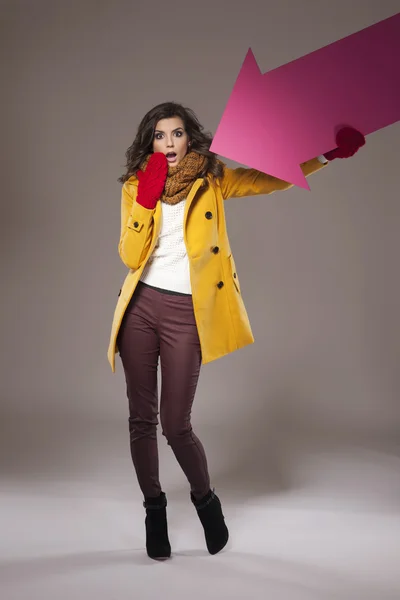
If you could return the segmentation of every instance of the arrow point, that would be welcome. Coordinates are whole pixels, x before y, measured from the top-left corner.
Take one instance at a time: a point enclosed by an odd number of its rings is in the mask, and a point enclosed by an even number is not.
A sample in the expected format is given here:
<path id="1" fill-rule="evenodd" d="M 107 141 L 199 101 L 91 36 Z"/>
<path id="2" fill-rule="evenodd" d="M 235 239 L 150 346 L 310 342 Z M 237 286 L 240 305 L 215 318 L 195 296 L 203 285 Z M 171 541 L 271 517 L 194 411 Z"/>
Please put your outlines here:
<path id="1" fill-rule="evenodd" d="M 276 166 L 271 168 L 269 165 L 269 160 L 265 165 L 257 167 L 259 170 L 276 178 L 306 190 L 311 191 L 311 189 L 300 165 L 293 162 L 289 162 L 283 158 L 276 161 Z"/>
<path id="2" fill-rule="evenodd" d="M 254 77 L 257 81 L 259 77 L 262 77 L 262 74 L 254 54 L 250 46 L 249 48 L 242 65 L 241 72 L 245 71 L 248 75 Z"/>
<path id="3" fill-rule="evenodd" d="M 308 181 L 303 172 L 300 165 L 291 163 L 292 164 L 286 164 L 286 168 L 269 169 L 269 174 L 293 185 L 307 190 L 311 191 Z"/>
<path id="4" fill-rule="evenodd" d="M 291 182 L 295 185 L 304 189 L 311 191 L 311 189 L 307 179 L 304 174 L 300 166 L 295 170 L 297 171 L 296 175 Z"/>
<path id="5" fill-rule="evenodd" d="M 299 174 L 298 181 L 297 185 L 296 183 L 294 184 L 300 187 L 309 191 L 311 191 L 311 189 L 307 179 L 304 174 L 300 166 L 299 167 Z"/>

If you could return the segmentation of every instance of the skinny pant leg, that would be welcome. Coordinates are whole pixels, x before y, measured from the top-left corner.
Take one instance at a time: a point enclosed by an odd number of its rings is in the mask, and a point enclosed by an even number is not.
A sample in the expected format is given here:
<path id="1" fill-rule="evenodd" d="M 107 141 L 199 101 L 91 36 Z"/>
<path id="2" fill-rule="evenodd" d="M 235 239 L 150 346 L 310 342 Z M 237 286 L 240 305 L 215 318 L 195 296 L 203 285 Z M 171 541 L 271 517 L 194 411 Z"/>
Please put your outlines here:
<path id="1" fill-rule="evenodd" d="M 191 420 L 191 413 L 201 367 L 201 348 L 196 324 L 191 296 L 178 296 L 162 294 L 162 307 L 159 324 L 161 371 L 161 386 L 160 415 L 163 435 L 165 436 L 189 482 L 191 490 L 196 499 L 202 498 L 210 489 L 210 481 L 206 456 L 203 445 L 192 429 Z"/>
<path id="2" fill-rule="evenodd" d="M 158 394 L 157 375 L 160 345 L 157 331 L 159 302 L 157 302 L 158 293 L 151 289 L 139 285 L 136 289 L 133 297 L 125 313 L 118 337 L 117 343 L 125 375 L 127 394 L 129 405 L 129 426 L 131 454 L 139 485 L 144 497 L 157 497 L 161 491 L 161 487 L 159 479 L 159 463 L 157 437 L 158 413 Z"/>

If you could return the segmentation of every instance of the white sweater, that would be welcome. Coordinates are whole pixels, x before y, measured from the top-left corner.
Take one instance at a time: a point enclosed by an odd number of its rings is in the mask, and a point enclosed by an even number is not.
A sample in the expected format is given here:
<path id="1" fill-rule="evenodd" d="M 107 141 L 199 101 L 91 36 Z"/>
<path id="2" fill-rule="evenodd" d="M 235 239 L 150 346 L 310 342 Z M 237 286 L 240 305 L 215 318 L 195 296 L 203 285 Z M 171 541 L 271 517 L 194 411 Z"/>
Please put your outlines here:
<path id="1" fill-rule="evenodd" d="M 161 202 L 162 212 L 162 220 L 160 232 L 155 248 L 144 269 L 141 277 L 141 281 L 149 285 L 160 288 L 188 294 L 192 293 L 191 287 L 189 265 L 183 234 L 183 222 L 186 200 L 182 200 L 177 205 L 171 205 Z"/>

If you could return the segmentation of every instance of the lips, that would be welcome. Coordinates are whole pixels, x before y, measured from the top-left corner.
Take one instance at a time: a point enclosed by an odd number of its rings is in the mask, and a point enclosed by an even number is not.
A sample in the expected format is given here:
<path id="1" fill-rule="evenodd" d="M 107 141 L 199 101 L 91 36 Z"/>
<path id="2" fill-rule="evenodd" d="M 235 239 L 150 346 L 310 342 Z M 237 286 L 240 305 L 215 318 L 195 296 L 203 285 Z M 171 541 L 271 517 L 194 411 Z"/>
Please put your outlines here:
<path id="1" fill-rule="evenodd" d="M 174 162 L 176 159 L 176 153 L 172 152 L 166 154 L 166 159 L 167 157 L 168 162 Z"/>

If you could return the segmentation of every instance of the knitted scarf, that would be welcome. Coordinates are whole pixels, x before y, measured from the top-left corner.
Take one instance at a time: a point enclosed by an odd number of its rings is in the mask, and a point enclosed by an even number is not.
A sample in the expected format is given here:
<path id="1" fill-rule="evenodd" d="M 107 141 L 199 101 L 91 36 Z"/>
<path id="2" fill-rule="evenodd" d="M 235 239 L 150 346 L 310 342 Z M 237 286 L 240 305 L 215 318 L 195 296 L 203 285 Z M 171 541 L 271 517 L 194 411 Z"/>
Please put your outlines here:
<path id="1" fill-rule="evenodd" d="M 205 156 L 201 155 L 194 151 L 189 151 L 176 167 L 168 165 L 168 174 L 163 193 L 160 200 L 167 204 L 174 205 L 186 198 L 195 179 L 199 177 L 206 163 L 207 159 Z M 148 155 L 142 163 L 140 169 L 144 171 L 147 165 L 151 155 Z"/>

